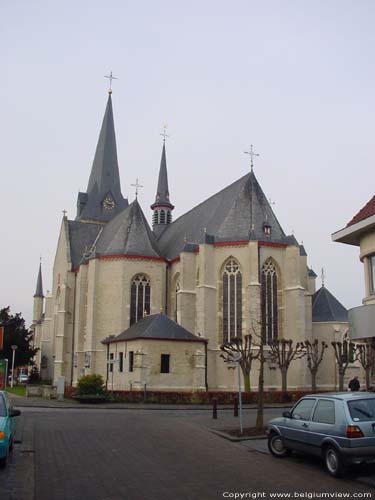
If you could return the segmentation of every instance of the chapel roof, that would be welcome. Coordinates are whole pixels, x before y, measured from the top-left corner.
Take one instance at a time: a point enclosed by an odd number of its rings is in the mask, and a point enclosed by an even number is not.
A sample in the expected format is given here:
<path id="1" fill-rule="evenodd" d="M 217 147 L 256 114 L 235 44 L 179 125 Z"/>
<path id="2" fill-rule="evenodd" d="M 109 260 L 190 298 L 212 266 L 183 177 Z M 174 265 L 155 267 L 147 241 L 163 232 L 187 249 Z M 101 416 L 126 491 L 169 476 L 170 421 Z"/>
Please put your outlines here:
<path id="1" fill-rule="evenodd" d="M 103 343 L 108 343 L 138 339 L 185 341 L 206 342 L 206 340 L 195 335 L 190 332 L 172 320 L 166 315 L 162 313 L 154 314 L 155 315 L 146 316 L 117 336 L 110 337 L 104 340 Z"/>
<path id="2" fill-rule="evenodd" d="M 362 209 L 348 222 L 346 227 L 352 226 L 353 225 L 373 215 L 375 215 L 375 194 Z"/>
<path id="3" fill-rule="evenodd" d="M 95 223 L 86 223 L 78 221 L 72 221 L 68 220 L 68 233 L 70 245 L 70 257 L 72 265 L 72 269 L 74 269 L 81 263 L 84 256 L 91 248 L 96 239 L 103 228 L 103 224 Z"/>
<path id="4" fill-rule="evenodd" d="M 187 241 L 194 243 L 200 243 L 203 239 L 206 232 L 214 237 L 216 242 L 235 241 L 249 241 L 251 235 L 253 239 L 286 243 L 285 234 L 258 182 L 253 171 L 243 177 L 209 198 L 179 218 L 167 227 L 158 240 L 159 247 L 163 255 L 168 258 L 174 258 L 178 256 Z M 271 235 L 266 237 L 264 230 L 264 224 L 271 225 Z"/>
<path id="5" fill-rule="evenodd" d="M 94 251 L 96 255 L 115 255 L 119 254 L 160 258 L 160 254 L 155 236 L 152 232 L 140 206 L 137 199 L 126 208 L 106 224 L 96 243 Z"/>
<path id="6" fill-rule="evenodd" d="M 312 298 L 312 322 L 348 322 L 348 312 L 346 308 L 331 294 L 325 286 L 323 286 L 315 292 Z"/>

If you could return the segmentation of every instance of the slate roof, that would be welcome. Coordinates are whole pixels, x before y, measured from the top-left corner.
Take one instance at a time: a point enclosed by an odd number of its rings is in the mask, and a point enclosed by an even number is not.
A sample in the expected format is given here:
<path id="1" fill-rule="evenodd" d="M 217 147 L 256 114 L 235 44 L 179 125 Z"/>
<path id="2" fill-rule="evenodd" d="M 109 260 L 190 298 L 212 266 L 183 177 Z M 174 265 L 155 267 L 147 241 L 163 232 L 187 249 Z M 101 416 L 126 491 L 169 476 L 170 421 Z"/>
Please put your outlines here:
<path id="1" fill-rule="evenodd" d="M 349 221 L 346 227 L 348 227 L 357 223 L 373 215 L 375 215 L 375 196 L 373 196 L 367 204 Z"/>
<path id="2" fill-rule="evenodd" d="M 300 250 L 300 256 L 307 256 L 306 250 L 305 249 L 302 243 L 300 246 L 299 244 Z"/>
<path id="3" fill-rule="evenodd" d="M 157 205 L 169 206 L 172 210 L 174 207 L 170 201 L 168 182 L 166 158 L 165 143 L 164 141 L 163 146 L 161 160 L 159 174 L 157 190 L 155 201 L 153 205 L 151 205 L 151 209 L 154 209 Z"/>
<path id="4" fill-rule="evenodd" d="M 325 286 L 323 286 L 318 290 L 316 291 L 312 298 L 312 322 L 348 322 L 348 312 L 346 308 L 331 294 Z"/>
<path id="5" fill-rule="evenodd" d="M 36 290 L 34 296 L 35 297 L 44 297 L 43 293 L 42 276 L 41 263 L 40 263 L 37 281 Z"/>
<path id="6" fill-rule="evenodd" d="M 313 270 L 312 268 L 308 268 L 308 275 L 309 277 L 313 277 L 316 278 L 317 276 L 317 275 Z"/>
<path id="7" fill-rule="evenodd" d="M 107 221 L 128 205 L 128 201 L 123 198 L 121 192 L 115 132 L 113 114 L 111 94 L 109 94 L 106 108 L 96 150 L 86 193 L 79 193 L 77 205 L 78 211 L 76 220 L 92 220 Z M 103 201 L 108 195 L 115 203 L 115 207 L 110 210 L 103 208 Z"/>
<path id="8" fill-rule="evenodd" d="M 214 195 L 174 221 L 159 237 L 158 242 L 161 253 L 168 258 L 176 258 L 183 248 L 186 240 L 192 243 L 198 243 L 203 240 L 205 231 L 214 237 L 216 241 L 222 242 L 229 241 L 249 241 L 250 236 L 254 239 L 275 242 L 285 242 L 285 234 L 276 217 L 253 172 L 251 172 Z M 271 226 L 271 236 L 267 237 L 264 233 L 263 225 L 265 222 Z"/>
<path id="9" fill-rule="evenodd" d="M 160 257 L 156 239 L 150 228 L 141 208 L 137 200 L 136 200 L 110 221 L 105 226 L 97 241 L 95 251 L 96 255 L 113 255 L 118 254 L 135 255 L 151 257 Z"/>
<path id="10" fill-rule="evenodd" d="M 138 339 L 183 341 L 206 342 L 206 340 L 195 335 L 173 321 L 164 314 L 160 313 L 145 317 L 117 336 L 113 336 L 103 340 L 103 343 L 108 343 Z"/>
<path id="11" fill-rule="evenodd" d="M 75 269 L 82 261 L 85 251 L 88 251 L 92 246 L 101 230 L 103 230 L 103 224 L 91 223 L 85 223 L 78 221 L 68 221 L 68 233 L 70 245 L 70 256 L 72 264 L 72 269 Z"/>

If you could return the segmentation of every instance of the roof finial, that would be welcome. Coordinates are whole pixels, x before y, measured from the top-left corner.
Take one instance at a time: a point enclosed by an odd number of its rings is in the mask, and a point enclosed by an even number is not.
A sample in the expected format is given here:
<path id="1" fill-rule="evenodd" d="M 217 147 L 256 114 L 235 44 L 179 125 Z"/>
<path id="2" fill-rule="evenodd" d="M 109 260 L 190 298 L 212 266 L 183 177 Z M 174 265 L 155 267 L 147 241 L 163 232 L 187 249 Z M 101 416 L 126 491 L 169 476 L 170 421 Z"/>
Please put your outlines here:
<path id="1" fill-rule="evenodd" d="M 136 188 L 135 192 L 136 200 L 138 196 L 138 189 L 144 187 L 144 186 L 139 184 L 139 180 L 137 177 L 135 185 L 134 183 L 130 185 Z"/>
<path id="2" fill-rule="evenodd" d="M 165 122 L 163 125 L 163 132 L 159 134 L 163 137 L 163 142 L 165 145 L 166 139 L 168 137 L 170 136 L 166 133 L 167 128 L 167 124 Z"/>
<path id="3" fill-rule="evenodd" d="M 112 94 L 112 80 L 117 79 L 119 78 L 113 76 L 112 71 L 110 71 L 110 75 L 105 75 L 104 77 L 109 79 L 110 81 L 110 86 L 108 92 L 110 94 Z"/>
<path id="4" fill-rule="evenodd" d="M 63 217 L 66 218 L 67 212 L 65 209 L 61 212 L 63 213 Z"/>
<path id="5" fill-rule="evenodd" d="M 325 275 L 324 268 L 321 269 L 321 273 L 322 287 L 326 286 L 325 285 Z"/>
<path id="6" fill-rule="evenodd" d="M 251 159 L 251 172 L 253 172 L 254 162 L 253 164 L 254 158 L 254 157 L 258 157 L 260 156 L 259 154 L 254 152 L 253 150 L 253 146 L 251 143 L 250 150 L 248 151 L 244 151 L 244 153 L 249 155 Z"/>

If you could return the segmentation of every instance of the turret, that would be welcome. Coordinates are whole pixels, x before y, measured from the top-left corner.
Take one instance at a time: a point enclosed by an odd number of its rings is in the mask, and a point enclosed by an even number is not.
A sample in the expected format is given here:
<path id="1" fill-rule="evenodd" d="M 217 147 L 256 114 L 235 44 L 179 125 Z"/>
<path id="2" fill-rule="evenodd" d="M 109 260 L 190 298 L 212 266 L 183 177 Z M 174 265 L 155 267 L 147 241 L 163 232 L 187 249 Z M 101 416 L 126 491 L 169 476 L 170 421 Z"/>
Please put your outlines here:
<path id="1" fill-rule="evenodd" d="M 44 297 L 43 293 L 42 278 L 41 263 L 40 263 L 38 276 L 37 281 L 36 290 L 34 296 L 33 319 L 34 324 L 42 319 L 43 309 L 43 303 Z"/>
<path id="2" fill-rule="evenodd" d="M 161 234 L 168 224 L 172 223 L 172 211 L 175 206 L 171 204 L 169 195 L 168 180 L 166 159 L 165 140 L 166 134 L 164 133 L 164 137 L 162 153 L 159 174 L 157 190 L 155 201 L 151 206 L 153 213 L 153 217 L 152 221 L 153 225 L 153 231 L 157 237 Z"/>

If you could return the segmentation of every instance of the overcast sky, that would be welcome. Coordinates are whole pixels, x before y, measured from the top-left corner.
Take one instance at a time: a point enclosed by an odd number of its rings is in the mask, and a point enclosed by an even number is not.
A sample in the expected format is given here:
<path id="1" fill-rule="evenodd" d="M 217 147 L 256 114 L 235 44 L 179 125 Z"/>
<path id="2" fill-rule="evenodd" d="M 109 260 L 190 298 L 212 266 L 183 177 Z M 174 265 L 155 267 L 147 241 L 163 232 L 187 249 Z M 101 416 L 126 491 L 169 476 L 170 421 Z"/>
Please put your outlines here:
<path id="1" fill-rule="evenodd" d="M 51 289 L 52 269 L 63 209 L 67 209 L 69 218 L 75 218 L 77 193 L 86 189 L 107 98 L 108 81 L 103 77 L 111 70 L 119 79 L 114 82 L 113 100 L 122 191 L 132 202 L 136 177 L 144 187 L 138 197 L 145 213 L 151 222 L 150 204 L 154 201 L 162 142 L 160 135 L 164 121 L 168 124 L 167 157 L 171 200 L 175 205 L 174 218 L 250 171 L 247 157 L 242 153 L 252 143 L 259 154 L 254 171 L 267 197 L 275 201 L 274 210 L 285 232 L 304 242 L 310 264 L 318 275 L 324 266 L 327 287 L 347 308 L 360 305 L 365 290 L 358 248 L 331 242 L 331 233 L 343 227 L 374 194 L 374 83 L 375 2 L 370 0 L 230 1 L 211 0 L 169 1 L 82 1 L 0 0 L 1 77 L 0 82 L 1 192 L 0 307 L 10 305 L 13 312 L 21 312 L 30 323 L 40 255 L 42 255 L 44 290 Z"/>

